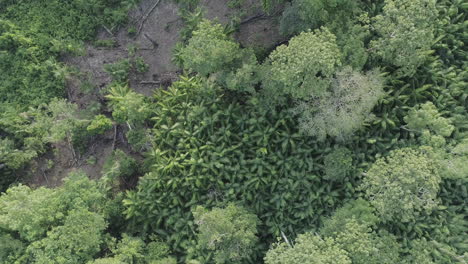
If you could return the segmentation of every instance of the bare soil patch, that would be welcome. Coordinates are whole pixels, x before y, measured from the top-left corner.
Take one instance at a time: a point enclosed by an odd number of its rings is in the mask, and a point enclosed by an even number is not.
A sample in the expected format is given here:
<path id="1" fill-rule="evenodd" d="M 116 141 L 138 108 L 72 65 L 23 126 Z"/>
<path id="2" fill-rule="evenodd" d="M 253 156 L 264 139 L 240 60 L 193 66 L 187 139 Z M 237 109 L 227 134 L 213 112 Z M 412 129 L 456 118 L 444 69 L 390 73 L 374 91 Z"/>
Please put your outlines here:
<path id="1" fill-rule="evenodd" d="M 130 22 L 128 26 L 119 30 L 114 34 L 110 34 L 108 30 L 104 28 L 98 32 L 98 39 L 110 39 L 115 41 L 115 47 L 109 48 L 99 48 L 89 44 L 85 45 L 86 54 L 82 56 L 67 56 L 62 59 L 66 64 L 77 69 L 80 74 L 71 77 L 67 84 L 68 99 L 72 102 L 78 104 L 81 109 L 85 109 L 94 103 L 100 103 L 103 107 L 102 112 L 110 114 L 105 107 L 104 90 L 111 81 L 111 77 L 104 70 L 104 65 L 128 58 L 129 47 L 133 46 L 137 47 L 135 57 L 141 56 L 148 65 L 150 69 L 145 73 L 140 74 L 135 72 L 130 72 L 130 85 L 134 90 L 147 96 L 151 96 L 155 89 L 169 86 L 181 72 L 172 62 L 172 51 L 179 39 L 179 31 L 184 26 L 179 14 L 178 6 L 172 0 L 143 0 L 138 7 L 130 13 Z M 79 155 L 74 155 L 67 144 L 57 144 L 53 146 L 54 150 L 37 159 L 32 166 L 32 175 L 26 181 L 33 186 L 47 186 L 52 187 L 60 185 L 64 177 L 73 170 L 82 170 L 88 174 L 90 178 L 100 178 L 103 165 L 115 148 L 120 148 L 141 161 L 141 155 L 131 151 L 124 136 L 125 128 L 120 126 L 114 139 L 114 130 L 109 131 L 105 134 L 95 138 L 86 147 L 86 151 Z M 271 49 L 284 39 L 278 32 L 279 23 L 277 17 L 264 13 L 258 0 L 245 0 L 240 8 L 232 8 L 228 7 L 229 0 L 202 0 L 200 4 L 206 18 L 228 24 L 233 18 L 238 17 L 242 22 L 238 32 L 233 35 L 244 47 L 250 47 Z M 129 26 L 141 31 L 133 37 L 128 34 Z M 92 85 L 87 91 L 83 88 L 85 84 Z"/>

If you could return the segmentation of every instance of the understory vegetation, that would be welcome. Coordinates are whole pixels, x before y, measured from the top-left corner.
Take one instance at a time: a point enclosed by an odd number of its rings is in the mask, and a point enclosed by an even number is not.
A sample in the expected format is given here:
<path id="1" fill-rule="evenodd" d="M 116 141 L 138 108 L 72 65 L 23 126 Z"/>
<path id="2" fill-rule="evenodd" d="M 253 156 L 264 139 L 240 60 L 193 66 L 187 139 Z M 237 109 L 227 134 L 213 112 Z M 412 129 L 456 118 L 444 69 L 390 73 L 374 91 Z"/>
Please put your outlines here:
<path id="1" fill-rule="evenodd" d="M 65 56 L 85 56 L 84 42 L 93 42 L 98 29 L 115 32 L 126 25 L 128 11 L 139 4 L 135 1 L 108 0 L 26 1 L 0 0 L 0 192 L 0 263 L 174 264 L 247 263 L 285 264 L 468 263 L 468 76 L 466 38 L 466 14 L 468 5 L 461 0 L 340 0 L 259 0 L 266 14 L 277 14 L 280 34 L 286 39 L 266 55 L 238 43 L 233 35 L 236 28 L 205 19 L 197 1 L 177 1 L 184 24 L 172 60 L 184 73 L 168 87 L 155 90 L 153 96 L 145 96 L 132 89 L 130 74 L 147 72 L 150 66 L 133 52 L 129 57 L 104 66 L 112 81 L 101 91 L 101 104 L 83 109 L 65 99 L 67 81 L 76 71 L 62 61 Z M 32 187 L 27 181 L 36 161 L 48 153 L 55 153 L 58 145 L 68 149 L 75 160 L 91 145 L 113 131 L 112 152 L 104 163 L 97 180 L 78 169 L 63 177 L 63 183 L 56 187 Z M 115 147 L 118 127 L 122 132 L 127 148 Z M 245 2 L 239 1 L 229 5 L 241 8 Z"/>

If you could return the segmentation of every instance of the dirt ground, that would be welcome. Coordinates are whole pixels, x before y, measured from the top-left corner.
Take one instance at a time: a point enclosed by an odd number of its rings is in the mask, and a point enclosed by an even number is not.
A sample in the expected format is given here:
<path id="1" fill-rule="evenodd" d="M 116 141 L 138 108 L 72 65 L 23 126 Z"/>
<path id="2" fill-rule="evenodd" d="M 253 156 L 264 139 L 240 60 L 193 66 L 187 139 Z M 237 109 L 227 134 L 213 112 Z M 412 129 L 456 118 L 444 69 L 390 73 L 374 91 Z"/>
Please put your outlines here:
<path id="1" fill-rule="evenodd" d="M 105 107 L 104 92 L 107 85 L 111 82 L 111 78 L 104 70 L 104 65 L 128 58 L 129 47 L 133 46 L 137 47 L 135 56 L 141 56 L 150 68 L 146 73 L 139 74 L 135 72 L 130 73 L 130 85 L 135 91 L 150 97 L 157 88 L 169 86 L 176 79 L 180 71 L 171 61 L 173 49 L 179 39 L 179 31 L 184 26 L 179 14 L 178 6 L 171 0 L 161 0 L 156 7 L 151 9 L 158 0 L 143 0 L 137 8 L 130 12 L 130 18 L 128 27 L 119 29 L 117 33 L 113 34 L 103 28 L 98 33 L 98 39 L 114 40 L 116 44 L 114 48 L 99 48 L 87 43 L 84 56 L 67 56 L 62 60 L 68 65 L 76 69 L 80 74 L 70 76 L 67 86 L 68 99 L 84 110 L 97 102 L 103 105 L 102 112 L 109 114 Z M 120 127 L 114 137 L 114 131 L 109 131 L 104 135 L 97 137 L 86 146 L 86 151 L 81 155 L 74 155 L 72 151 L 67 144 L 58 144 L 54 146 L 54 151 L 46 154 L 39 158 L 33 165 L 33 172 L 28 182 L 34 186 L 58 186 L 66 175 L 73 170 L 84 170 L 92 179 L 100 178 L 102 168 L 105 162 L 115 148 L 120 148 L 132 155 L 141 159 L 141 155 L 131 151 L 125 139 L 124 128 Z M 284 39 L 278 34 L 278 17 L 270 14 L 265 14 L 262 10 L 258 0 L 244 0 L 240 8 L 232 8 L 228 7 L 229 0 L 201 0 L 200 5 L 206 18 L 227 24 L 237 16 L 241 22 L 239 30 L 233 35 L 242 46 L 269 49 L 273 47 Z M 130 37 L 127 29 L 132 26 L 138 30 L 136 36 Z M 85 82 L 92 85 L 86 92 L 82 88 Z"/>

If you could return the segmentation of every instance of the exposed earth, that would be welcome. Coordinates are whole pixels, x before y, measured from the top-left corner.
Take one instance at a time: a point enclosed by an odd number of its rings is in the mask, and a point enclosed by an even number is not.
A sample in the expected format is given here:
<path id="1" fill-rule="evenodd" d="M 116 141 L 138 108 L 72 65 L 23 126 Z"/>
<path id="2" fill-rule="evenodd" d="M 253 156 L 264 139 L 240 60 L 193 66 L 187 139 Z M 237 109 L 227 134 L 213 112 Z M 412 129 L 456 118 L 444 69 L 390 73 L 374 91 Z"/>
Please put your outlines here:
<path id="1" fill-rule="evenodd" d="M 111 40 L 115 43 L 113 48 L 96 47 L 91 43 L 85 44 L 85 54 L 81 56 L 66 55 L 62 60 L 78 72 L 69 78 L 66 89 L 69 101 L 75 103 L 82 109 L 93 107 L 98 102 L 105 104 L 104 93 L 105 88 L 111 81 L 111 77 L 104 70 L 104 65 L 117 62 L 122 59 L 129 58 L 129 49 L 136 47 L 135 57 L 141 56 L 149 67 L 148 71 L 142 74 L 135 72 L 130 72 L 130 85 L 135 91 L 150 97 L 156 89 L 168 87 L 177 77 L 182 72 L 172 62 L 172 51 L 179 39 L 179 31 L 183 28 L 184 23 L 180 16 L 177 4 L 170 0 L 143 0 L 129 15 L 129 22 L 127 26 L 119 29 L 113 35 L 109 29 L 103 28 L 98 32 L 97 40 Z M 66 143 L 56 144 L 53 152 L 47 153 L 35 161 L 32 166 L 32 174 L 27 181 L 32 186 L 43 186 L 52 187 L 60 185 L 63 177 L 73 170 L 80 169 L 87 173 L 90 178 L 99 178 L 104 164 L 115 148 L 120 148 L 137 159 L 143 158 L 140 154 L 131 150 L 125 138 L 126 126 L 117 126 L 115 129 L 93 139 L 84 147 L 85 151 L 81 154 L 71 148 Z M 202 0 L 200 4 L 204 17 L 228 25 L 234 18 L 240 21 L 238 31 L 233 34 L 234 38 L 243 46 L 259 49 L 270 50 L 286 39 L 279 34 L 278 11 L 273 11 L 269 14 L 265 14 L 260 5 L 260 1 L 252 0 L 244 0 L 239 7 L 230 8 L 227 3 L 232 0 Z M 128 27 L 134 27 L 137 31 L 134 36 L 129 36 Z M 107 109 L 101 109 L 105 114 Z M 88 89 L 82 89 L 87 85 Z"/>

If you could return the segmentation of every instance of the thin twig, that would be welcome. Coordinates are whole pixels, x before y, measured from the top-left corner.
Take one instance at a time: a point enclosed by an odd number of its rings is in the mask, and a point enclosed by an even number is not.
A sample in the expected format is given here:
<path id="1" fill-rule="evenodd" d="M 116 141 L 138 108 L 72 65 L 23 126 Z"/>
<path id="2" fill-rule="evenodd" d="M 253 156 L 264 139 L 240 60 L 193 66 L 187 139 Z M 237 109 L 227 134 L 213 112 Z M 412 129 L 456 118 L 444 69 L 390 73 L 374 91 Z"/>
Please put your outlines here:
<path id="1" fill-rule="evenodd" d="M 239 24 L 242 25 L 249 23 L 255 20 L 262 19 L 267 19 L 275 17 L 279 14 L 282 13 L 283 9 L 281 9 L 272 14 L 268 15 L 264 13 L 262 13 L 255 15 L 240 22 Z"/>
<path id="2" fill-rule="evenodd" d="M 104 25 L 102 25 L 104 29 L 108 32 L 110 36 L 114 37 L 114 35 L 111 30 L 110 30 Z"/>
<path id="3" fill-rule="evenodd" d="M 154 10 L 160 2 L 160 0 L 158 0 L 145 15 L 144 17 L 143 17 L 137 32 L 137 35 L 139 35 L 144 24 L 149 16 Z"/>
<path id="4" fill-rule="evenodd" d="M 239 23 L 241 25 L 246 24 L 253 21 L 254 20 L 255 20 L 265 17 L 265 14 L 259 14 L 254 16 L 253 16 L 244 20 Z"/>
<path id="5" fill-rule="evenodd" d="M 286 236 L 282 230 L 281 233 L 281 234 L 286 243 L 289 247 L 293 247 L 292 246 L 287 237 Z"/>
<path id="6" fill-rule="evenodd" d="M 141 81 L 140 84 L 159 84 L 162 82 L 160 81 Z"/>
<path id="7" fill-rule="evenodd" d="M 153 49 L 158 47 L 159 45 L 155 40 L 151 38 L 148 34 L 144 33 L 144 37 L 148 39 L 153 45 Z"/>
<path id="8" fill-rule="evenodd" d="M 112 151 L 116 150 L 115 149 L 115 145 L 117 133 L 117 126 L 119 125 L 114 125 L 114 133 L 112 147 Z"/>
<path id="9" fill-rule="evenodd" d="M 46 180 L 46 183 L 49 184 L 48 178 L 47 177 L 43 169 L 41 169 L 41 171 L 45 180 Z"/>

